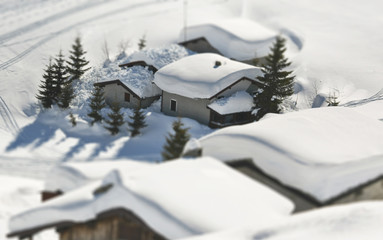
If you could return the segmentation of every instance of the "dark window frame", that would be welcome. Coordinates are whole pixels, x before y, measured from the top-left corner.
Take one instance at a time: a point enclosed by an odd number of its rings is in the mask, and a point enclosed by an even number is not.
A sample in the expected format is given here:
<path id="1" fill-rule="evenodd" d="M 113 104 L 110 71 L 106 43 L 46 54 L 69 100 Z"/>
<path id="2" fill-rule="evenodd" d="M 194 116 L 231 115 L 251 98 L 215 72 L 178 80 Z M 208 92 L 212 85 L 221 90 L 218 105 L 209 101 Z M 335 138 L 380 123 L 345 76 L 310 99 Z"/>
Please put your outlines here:
<path id="1" fill-rule="evenodd" d="M 170 102 L 170 111 L 177 112 L 177 101 L 175 99 L 171 99 Z"/>
<path id="2" fill-rule="evenodd" d="M 124 98 L 125 102 L 130 102 L 131 95 L 132 94 L 128 93 L 125 92 Z"/>

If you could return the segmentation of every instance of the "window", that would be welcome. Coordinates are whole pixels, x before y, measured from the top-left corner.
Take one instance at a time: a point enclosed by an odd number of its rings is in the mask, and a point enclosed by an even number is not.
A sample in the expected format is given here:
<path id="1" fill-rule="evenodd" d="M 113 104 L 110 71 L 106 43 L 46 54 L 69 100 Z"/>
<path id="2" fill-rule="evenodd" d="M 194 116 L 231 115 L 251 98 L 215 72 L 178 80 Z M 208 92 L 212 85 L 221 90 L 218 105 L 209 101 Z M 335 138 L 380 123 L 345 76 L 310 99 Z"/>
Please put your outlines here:
<path id="1" fill-rule="evenodd" d="M 170 110 L 175 112 L 176 110 L 177 104 L 176 100 L 171 99 L 170 104 Z"/>
<path id="2" fill-rule="evenodd" d="M 130 94 L 129 93 L 125 93 L 125 100 L 126 102 L 130 102 Z"/>

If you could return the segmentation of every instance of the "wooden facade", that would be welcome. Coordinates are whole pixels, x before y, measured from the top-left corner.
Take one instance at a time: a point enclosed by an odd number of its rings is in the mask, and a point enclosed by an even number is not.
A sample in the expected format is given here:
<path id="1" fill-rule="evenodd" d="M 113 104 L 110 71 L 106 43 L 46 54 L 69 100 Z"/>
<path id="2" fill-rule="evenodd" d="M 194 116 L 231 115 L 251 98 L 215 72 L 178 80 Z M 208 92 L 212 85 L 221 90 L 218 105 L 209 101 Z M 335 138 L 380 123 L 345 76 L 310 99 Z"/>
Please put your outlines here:
<path id="1" fill-rule="evenodd" d="M 209 125 L 209 127 L 214 128 L 220 128 L 228 126 L 245 124 L 248 123 L 252 122 L 254 120 L 252 115 L 251 112 L 241 112 L 223 115 L 222 115 L 211 109 Z"/>
<path id="2" fill-rule="evenodd" d="M 143 221 L 132 212 L 123 208 L 117 208 L 115 209 L 111 209 L 97 215 L 96 219 L 85 222 L 76 223 L 74 222 L 63 222 L 40 227 L 21 232 L 13 233 L 9 234 L 8 237 L 19 237 L 19 239 L 33 239 L 33 235 L 42 230 L 49 228 L 55 227 L 60 236 L 60 240 L 166 240 L 166 238 L 152 229 Z"/>
<path id="3" fill-rule="evenodd" d="M 60 228 L 56 229 L 60 236 L 60 240 L 165 240 L 165 238 L 151 229 L 133 213 L 122 208 L 116 208 L 118 209 L 109 210 L 103 213 L 99 214 L 95 220 L 90 221 L 83 223 L 75 224 L 69 227 Z"/>

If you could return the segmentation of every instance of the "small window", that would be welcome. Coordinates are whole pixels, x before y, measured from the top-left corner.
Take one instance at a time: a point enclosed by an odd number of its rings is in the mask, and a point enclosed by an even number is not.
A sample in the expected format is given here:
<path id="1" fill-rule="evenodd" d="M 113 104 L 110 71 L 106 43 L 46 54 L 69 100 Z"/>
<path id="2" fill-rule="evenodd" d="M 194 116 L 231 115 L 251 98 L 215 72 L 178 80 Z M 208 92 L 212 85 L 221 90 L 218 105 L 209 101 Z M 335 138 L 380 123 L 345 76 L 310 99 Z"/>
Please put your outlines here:
<path id="1" fill-rule="evenodd" d="M 129 93 L 125 93 L 125 100 L 126 102 L 130 102 L 130 94 Z"/>
<path id="2" fill-rule="evenodd" d="M 177 104 L 176 100 L 171 99 L 170 104 L 170 110 L 175 112 L 176 110 Z"/>

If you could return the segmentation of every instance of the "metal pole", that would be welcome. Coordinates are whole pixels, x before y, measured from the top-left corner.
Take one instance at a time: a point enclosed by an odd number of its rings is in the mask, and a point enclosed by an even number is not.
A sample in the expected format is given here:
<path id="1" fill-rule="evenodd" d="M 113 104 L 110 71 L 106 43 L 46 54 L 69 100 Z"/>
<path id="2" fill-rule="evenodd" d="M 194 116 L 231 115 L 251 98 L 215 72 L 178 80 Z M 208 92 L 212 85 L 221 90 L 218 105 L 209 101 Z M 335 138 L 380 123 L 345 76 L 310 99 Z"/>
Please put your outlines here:
<path id="1" fill-rule="evenodd" d="M 184 41 L 187 41 L 187 27 L 186 29 L 187 25 L 187 4 L 188 4 L 187 0 L 184 0 L 183 4 L 184 6 Z"/>

